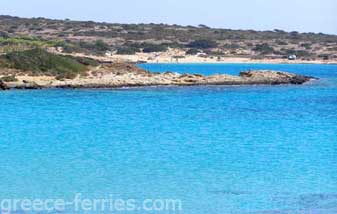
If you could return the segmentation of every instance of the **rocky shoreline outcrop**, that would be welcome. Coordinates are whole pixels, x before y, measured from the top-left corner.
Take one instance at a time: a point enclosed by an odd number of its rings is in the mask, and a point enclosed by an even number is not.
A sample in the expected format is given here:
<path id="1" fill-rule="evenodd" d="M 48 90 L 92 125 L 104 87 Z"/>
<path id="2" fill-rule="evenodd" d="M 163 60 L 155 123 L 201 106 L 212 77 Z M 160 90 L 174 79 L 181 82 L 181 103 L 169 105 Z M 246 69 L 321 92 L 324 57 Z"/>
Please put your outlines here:
<path id="1" fill-rule="evenodd" d="M 316 78 L 313 77 L 300 75 L 286 72 L 274 71 L 247 71 L 241 72 L 239 76 L 228 75 L 224 74 L 219 74 L 208 76 L 197 74 L 182 74 L 170 72 L 162 73 L 152 73 L 139 68 L 133 65 L 122 63 L 113 63 L 108 65 L 100 66 L 86 73 L 86 75 L 79 76 L 74 79 L 68 80 L 60 80 L 52 76 L 41 76 L 17 75 L 15 76 L 16 80 L 15 82 L 8 82 L 0 81 L 0 90 L 15 89 L 31 89 L 54 88 L 110 88 L 129 87 L 152 86 L 183 86 L 206 85 L 259 85 L 302 84 Z"/>
<path id="2" fill-rule="evenodd" d="M 0 81 L 0 90 L 8 90 L 9 88 L 6 83 L 1 80 Z"/>

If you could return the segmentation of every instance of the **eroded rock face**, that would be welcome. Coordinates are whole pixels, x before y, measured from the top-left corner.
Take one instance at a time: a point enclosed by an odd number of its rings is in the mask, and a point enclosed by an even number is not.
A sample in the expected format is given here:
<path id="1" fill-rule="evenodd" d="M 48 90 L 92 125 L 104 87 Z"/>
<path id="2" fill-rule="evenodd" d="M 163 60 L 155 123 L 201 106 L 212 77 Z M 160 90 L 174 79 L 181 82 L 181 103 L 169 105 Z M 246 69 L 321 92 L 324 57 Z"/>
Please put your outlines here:
<path id="1" fill-rule="evenodd" d="M 3 82 L 4 87 L 5 85 L 5 89 L 38 89 L 47 88 L 47 85 L 44 85 L 42 86 L 33 81 L 23 80 L 22 81 L 10 82 L 5 83 Z M 1 82 L 0 84 L 0 89 L 1 87 Z"/>
<path id="2" fill-rule="evenodd" d="M 249 71 L 241 72 L 239 76 L 249 82 L 261 82 L 261 84 L 302 84 L 309 81 L 317 78 L 301 75 L 286 72 L 274 71 L 269 71 L 267 70 L 263 71 Z"/>
<path id="3" fill-rule="evenodd" d="M 13 87 L 13 88 L 18 89 L 42 89 L 43 87 L 34 82 L 27 81 L 23 81 L 23 84 L 18 84 Z M 44 87 L 46 87 L 45 85 Z"/>
<path id="4" fill-rule="evenodd" d="M 313 80 L 317 80 L 318 78 L 313 77 L 309 76 L 297 75 L 293 77 L 292 77 L 290 81 L 290 84 L 302 84 L 308 81 Z"/>

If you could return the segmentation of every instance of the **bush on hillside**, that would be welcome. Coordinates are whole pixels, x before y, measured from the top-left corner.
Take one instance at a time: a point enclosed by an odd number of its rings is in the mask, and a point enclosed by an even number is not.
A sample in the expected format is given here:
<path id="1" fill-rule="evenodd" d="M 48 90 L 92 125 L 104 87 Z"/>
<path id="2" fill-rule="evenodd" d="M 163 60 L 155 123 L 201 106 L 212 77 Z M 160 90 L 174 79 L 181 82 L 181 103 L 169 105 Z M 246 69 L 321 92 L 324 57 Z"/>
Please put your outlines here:
<path id="1" fill-rule="evenodd" d="M 227 49 L 234 50 L 232 49 L 237 49 L 241 48 L 241 46 L 237 44 L 233 43 L 234 44 L 225 44 L 223 47 Z"/>
<path id="2" fill-rule="evenodd" d="M 196 40 L 192 42 L 191 42 L 186 46 L 190 48 L 203 49 L 208 49 L 215 48 L 217 47 L 217 43 L 215 41 L 203 39 L 201 40 Z"/>
<path id="3" fill-rule="evenodd" d="M 322 54 L 318 55 L 318 57 L 323 59 L 324 60 L 329 60 L 330 56 L 327 54 Z"/>
<path id="4" fill-rule="evenodd" d="M 117 48 L 117 54 L 122 55 L 134 55 L 135 53 L 140 51 L 139 48 L 125 46 Z"/>
<path id="5" fill-rule="evenodd" d="M 13 75 L 9 76 L 4 76 L 0 78 L 1 81 L 6 82 L 16 82 L 19 80 Z"/>
<path id="6" fill-rule="evenodd" d="M 9 38 L 9 36 L 6 32 L 0 31 L 0 37 L 7 38 Z"/>
<path id="7" fill-rule="evenodd" d="M 92 43 L 84 42 L 82 41 L 78 44 L 80 48 L 84 49 L 88 51 L 93 54 L 101 55 L 105 53 L 106 51 L 110 50 L 110 46 L 108 44 L 101 40 L 97 40 L 96 42 Z"/>
<path id="8" fill-rule="evenodd" d="M 142 44 L 143 52 L 145 53 L 160 52 L 164 52 L 168 50 L 168 47 L 166 45 L 160 44 L 142 43 L 144 44 Z"/>
<path id="9" fill-rule="evenodd" d="M 266 43 L 262 43 L 264 44 L 257 44 L 253 50 L 254 51 L 258 52 L 262 54 L 269 54 L 274 52 L 274 49 Z"/>
<path id="10" fill-rule="evenodd" d="M 195 55 L 199 53 L 200 51 L 198 49 L 192 48 L 190 49 L 185 53 L 188 55 Z"/>
<path id="11" fill-rule="evenodd" d="M 97 40 L 94 44 L 94 48 L 99 51 L 106 51 L 110 49 L 110 46 L 108 44 L 101 40 Z"/>
<path id="12" fill-rule="evenodd" d="M 280 40 L 277 40 L 276 43 L 278 45 L 285 46 L 283 45 L 288 45 L 288 43 L 284 41 Z"/>
<path id="13" fill-rule="evenodd" d="M 85 58 L 79 58 L 67 56 L 63 56 L 50 53 L 42 49 L 34 49 L 30 50 L 16 52 L 12 52 L 7 54 L 0 57 L 0 67 L 7 67 L 17 69 L 19 70 L 32 72 L 35 75 L 50 75 L 55 76 L 61 78 L 66 78 L 70 79 L 74 78 L 79 74 L 84 73 L 87 69 L 87 65 L 93 65 L 98 63 L 93 60 Z"/>
<path id="14" fill-rule="evenodd" d="M 310 43 L 302 43 L 300 46 L 305 48 L 306 50 L 310 50 L 312 48 L 312 44 Z"/>

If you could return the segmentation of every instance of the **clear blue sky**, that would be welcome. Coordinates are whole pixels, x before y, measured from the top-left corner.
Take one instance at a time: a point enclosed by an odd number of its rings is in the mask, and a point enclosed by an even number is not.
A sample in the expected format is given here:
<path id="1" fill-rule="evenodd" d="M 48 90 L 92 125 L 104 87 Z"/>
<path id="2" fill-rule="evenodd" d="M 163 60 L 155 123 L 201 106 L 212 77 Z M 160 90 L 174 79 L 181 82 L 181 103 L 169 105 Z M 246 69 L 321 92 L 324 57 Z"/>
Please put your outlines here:
<path id="1" fill-rule="evenodd" d="M 112 22 L 125 23 L 161 23 L 191 25 L 205 24 L 209 26 L 216 27 L 238 29 L 247 29 L 264 30 L 283 29 L 289 31 L 312 32 L 320 32 L 333 34 L 337 34 L 337 0 L 94 0 L 96 1 L 85 0 L 1 0 L 0 14 L 5 15 L 12 15 L 26 17 L 44 17 L 62 19 L 88 20 Z"/>

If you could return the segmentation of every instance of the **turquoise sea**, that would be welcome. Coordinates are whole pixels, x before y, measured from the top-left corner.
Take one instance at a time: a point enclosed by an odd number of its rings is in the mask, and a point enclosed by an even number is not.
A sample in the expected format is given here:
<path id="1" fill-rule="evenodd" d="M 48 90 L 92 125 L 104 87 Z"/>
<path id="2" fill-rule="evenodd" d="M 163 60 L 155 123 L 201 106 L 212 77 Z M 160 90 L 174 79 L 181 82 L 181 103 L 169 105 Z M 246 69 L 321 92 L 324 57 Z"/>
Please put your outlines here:
<path id="1" fill-rule="evenodd" d="M 111 196 L 123 199 L 181 199 L 183 209 L 176 213 L 197 214 L 257 213 L 305 213 L 316 214 L 337 213 L 337 65 L 279 65 L 257 64 L 146 64 L 140 66 L 156 72 L 173 71 L 209 74 L 218 73 L 238 74 L 241 70 L 254 69 L 270 69 L 287 71 L 319 77 L 320 80 L 302 85 L 266 86 L 218 86 L 129 88 L 110 90 L 17 90 L 0 92 L 0 199 L 41 199 L 60 198 L 71 201 L 76 193 L 82 193 L 82 197 L 93 199 Z M 72 208 L 64 211 L 53 211 L 44 213 L 72 213 Z M 150 213 L 174 213 L 173 211 L 157 212 Z M 26 213 L 18 208 L 15 213 Z M 147 213 L 141 211 L 121 213 Z"/>

